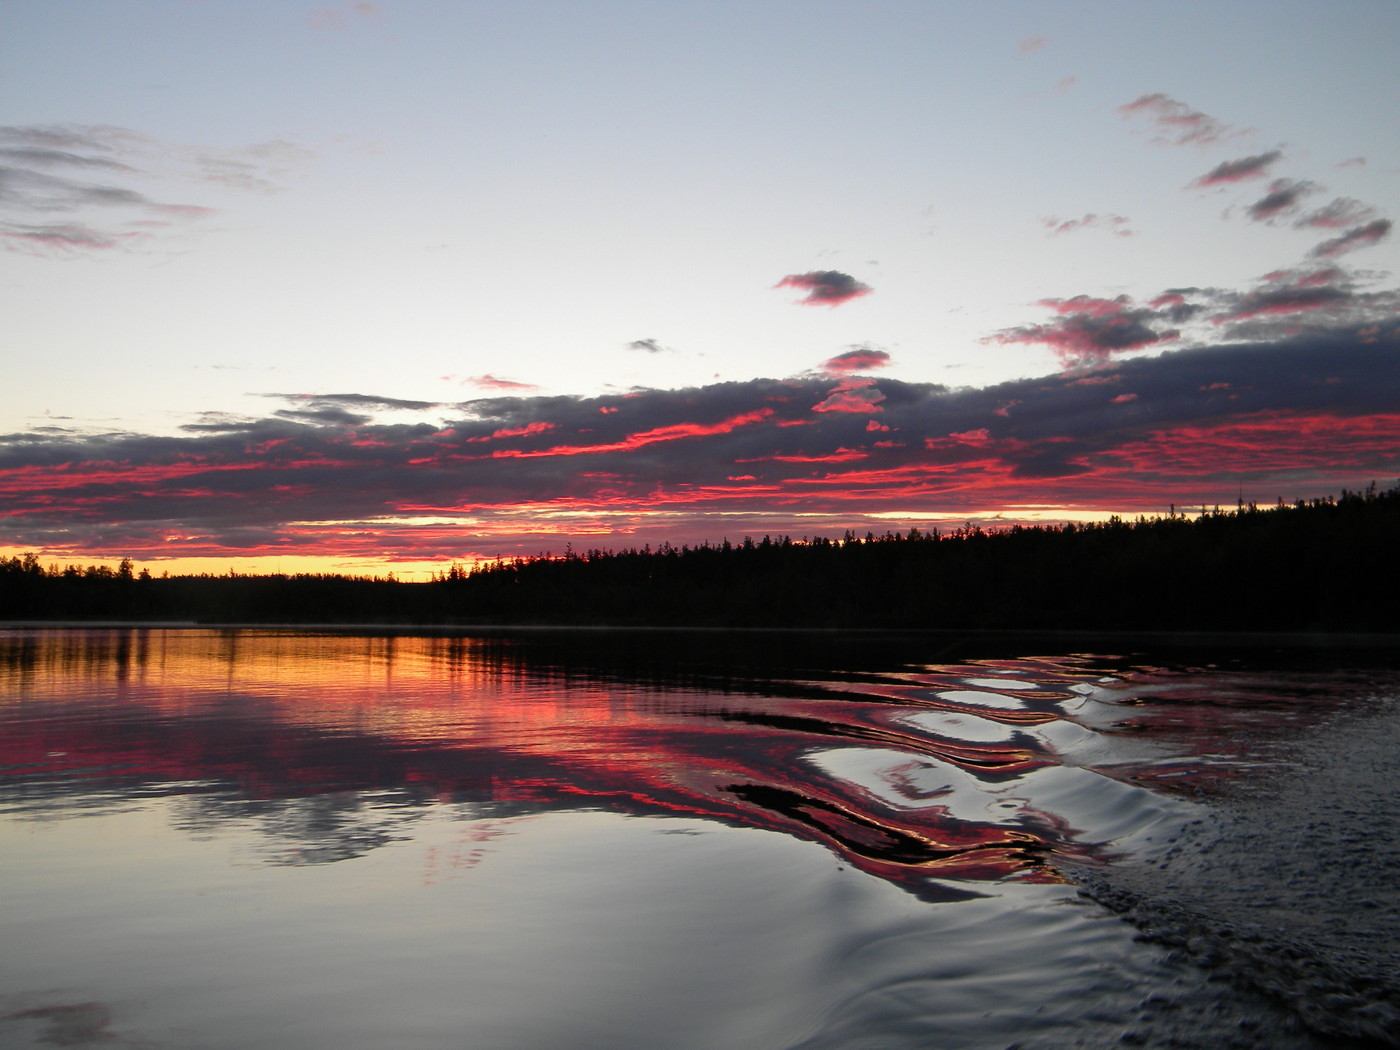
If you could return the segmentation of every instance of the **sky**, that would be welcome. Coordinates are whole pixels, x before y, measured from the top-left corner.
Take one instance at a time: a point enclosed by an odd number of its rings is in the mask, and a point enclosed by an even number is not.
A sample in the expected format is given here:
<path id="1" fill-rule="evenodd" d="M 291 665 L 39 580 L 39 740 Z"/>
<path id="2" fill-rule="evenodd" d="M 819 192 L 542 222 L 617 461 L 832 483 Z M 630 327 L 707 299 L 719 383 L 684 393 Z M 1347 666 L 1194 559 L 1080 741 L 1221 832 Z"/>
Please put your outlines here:
<path id="1" fill-rule="evenodd" d="M 1400 210 L 1400 8 L 1391 0 L 1300 3 L 643 2 L 278 2 L 194 0 L 0 0 L 0 557 L 33 550 L 48 564 L 132 560 L 155 571 L 336 571 L 423 578 L 455 561 L 789 534 L 794 537 L 1160 514 L 1184 508 L 1321 497 L 1400 479 L 1400 250 L 1391 225 Z"/>

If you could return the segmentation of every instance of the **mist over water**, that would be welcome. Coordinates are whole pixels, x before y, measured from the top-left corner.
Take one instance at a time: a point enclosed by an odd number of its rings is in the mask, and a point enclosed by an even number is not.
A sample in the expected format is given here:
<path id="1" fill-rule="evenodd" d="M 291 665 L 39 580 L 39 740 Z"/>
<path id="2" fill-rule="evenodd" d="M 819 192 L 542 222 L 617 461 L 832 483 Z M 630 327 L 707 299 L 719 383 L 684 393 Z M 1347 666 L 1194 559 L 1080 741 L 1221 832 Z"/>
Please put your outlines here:
<path id="1" fill-rule="evenodd" d="M 252 1047 L 696 1048 L 1314 1047 L 1400 1045 L 1400 846 L 1385 802 L 1400 761 L 1400 679 L 1392 652 L 1222 645 L 1137 652 L 1120 642 L 962 641 L 946 636 L 698 632 L 544 631 L 480 635 L 134 629 L 0 629 L 0 1046 Z"/>

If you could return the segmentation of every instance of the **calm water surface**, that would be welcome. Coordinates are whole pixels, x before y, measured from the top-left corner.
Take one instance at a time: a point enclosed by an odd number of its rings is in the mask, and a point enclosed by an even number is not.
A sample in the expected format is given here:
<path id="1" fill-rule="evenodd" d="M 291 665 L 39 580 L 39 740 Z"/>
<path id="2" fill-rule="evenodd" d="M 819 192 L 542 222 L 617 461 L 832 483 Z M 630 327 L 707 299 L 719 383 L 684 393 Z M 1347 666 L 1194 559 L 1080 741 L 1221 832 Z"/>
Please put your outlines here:
<path id="1" fill-rule="evenodd" d="M 581 631 L 458 636 L 270 630 L 0 629 L 0 1048 L 58 1046 L 181 1048 L 378 1048 L 748 1050 L 1162 1046 L 1353 1047 L 1400 1045 L 1400 839 L 1391 810 L 1400 757 L 1400 678 L 1392 652 L 1279 647 L 1136 651 L 1119 644 L 1070 653 L 1042 644 L 993 648 L 924 637 Z"/>

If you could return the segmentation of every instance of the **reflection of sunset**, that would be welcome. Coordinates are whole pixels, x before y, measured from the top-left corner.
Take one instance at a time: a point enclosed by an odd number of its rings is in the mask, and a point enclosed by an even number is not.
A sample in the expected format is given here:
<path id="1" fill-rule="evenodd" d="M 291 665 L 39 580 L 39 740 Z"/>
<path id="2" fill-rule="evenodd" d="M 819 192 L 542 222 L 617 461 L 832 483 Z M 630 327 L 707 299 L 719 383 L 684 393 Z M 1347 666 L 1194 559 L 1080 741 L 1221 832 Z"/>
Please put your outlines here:
<path id="1" fill-rule="evenodd" d="M 1112 785 L 1099 775 L 1063 767 L 1059 749 L 1080 736 L 1115 732 L 1112 722 L 1089 730 L 1067 723 L 1064 708 L 1098 695 L 1095 710 L 1115 707 L 1128 686 L 1120 676 L 1074 658 L 917 667 L 832 681 L 719 678 L 713 683 L 682 665 L 645 669 L 633 664 L 565 660 L 588 652 L 605 637 L 580 631 L 559 652 L 506 637 L 372 636 L 267 630 L 35 630 L 0 636 L 5 692 L 0 760 L 20 795 L 62 809 L 66 797 L 114 783 L 167 793 L 284 801 L 349 791 L 340 820 L 359 811 L 353 792 L 390 793 L 398 802 L 475 801 L 501 820 L 546 807 L 693 816 L 820 841 L 854 865 L 922 892 L 926 877 L 1056 879 L 1044 861 L 1054 853 L 1093 858 L 1107 846 L 1083 835 L 1088 822 L 1035 799 L 1035 791 L 1073 775 L 1092 798 Z M 1220 717 L 1218 708 L 1202 706 L 1201 747 Z M 311 855 L 334 859 L 351 846 L 339 845 Z M 1168 696 L 1174 685 L 1163 679 L 1146 688 Z M 656 646 L 660 636 L 637 635 L 638 646 Z"/>

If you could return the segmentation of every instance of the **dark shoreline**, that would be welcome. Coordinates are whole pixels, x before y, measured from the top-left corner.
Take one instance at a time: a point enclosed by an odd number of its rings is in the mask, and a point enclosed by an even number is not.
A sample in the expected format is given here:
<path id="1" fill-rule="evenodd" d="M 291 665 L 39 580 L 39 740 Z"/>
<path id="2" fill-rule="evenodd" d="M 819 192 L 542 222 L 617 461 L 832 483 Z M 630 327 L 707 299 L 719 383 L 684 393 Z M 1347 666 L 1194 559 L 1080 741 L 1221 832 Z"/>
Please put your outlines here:
<path id="1" fill-rule="evenodd" d="M 513 624 L 369 623 L 320 622 L 85 620 L 15 620 L 0 620 L 0 630 L 144 630 L 273 631 L 420 636 L 476 636 L 572 634 L 703 636 L 775 636 L 964 641 L 983 639 L 1017 642 L 1069 642 L 1080 641 L 1198 646 L 1239 644 L 1253 646 L 1283 645 L 1319 649 L 1348 648 L 1364 649 L 1394 647 L 1400 654 L 1400 633 L 1385 631 L 1352 631 L 1172 629 L 1119 630 L 1086 628 L 920 628 L 808 626 L 757 626 L 534 623 Z"/>

